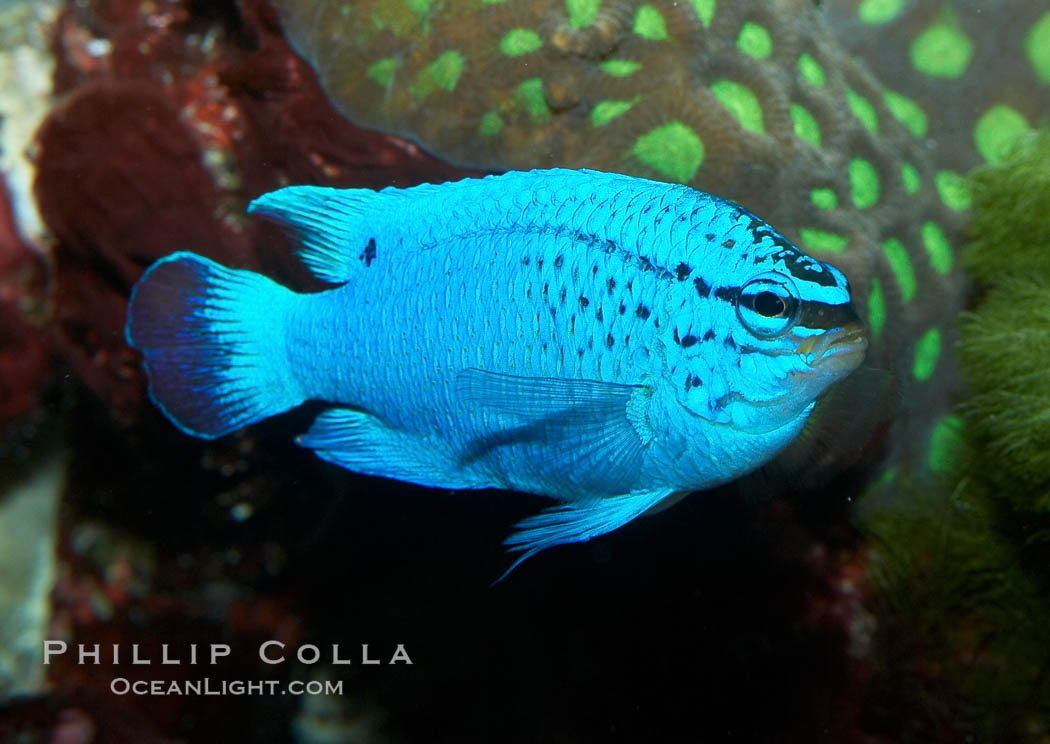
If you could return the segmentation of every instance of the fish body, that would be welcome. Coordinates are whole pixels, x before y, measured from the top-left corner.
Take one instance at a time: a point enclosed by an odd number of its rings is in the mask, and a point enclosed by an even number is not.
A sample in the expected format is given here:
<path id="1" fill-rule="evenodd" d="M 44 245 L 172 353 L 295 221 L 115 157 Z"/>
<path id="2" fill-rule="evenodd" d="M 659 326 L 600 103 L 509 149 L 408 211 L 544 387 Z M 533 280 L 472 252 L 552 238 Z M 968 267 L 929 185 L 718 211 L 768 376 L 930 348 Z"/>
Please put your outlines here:
<path id="1" fill-rule="evenodd" d="M 143 352 L 154 401 L 181 430 L 198 437 L 214 438 L 312 399 L 332 404 L 297 441 L 323 458 L 353 471 L 443 488 L 504 488 L 546 495 L 564 503 L 521 523 L 506 543 L 526 557 L 551 545 L 584 540 L 615 529 L 673 495 L 716 486 L 762 465 L 797 435 L 821 392 L 860 364 L 867 342 L 851 303 L 848 283 L 839 271 L 806 255 L 754 215 L 732 203 L 687 187 L 592 171 L 548 170 L 381 191 L 294 186 L 263 195 L 248 208 L 290 226 L 302 241 L 301 259 L 333 289 L 300 295 L 254 272 L 230 269 L 191 253 L 176 253 L 155 263 L 136 286 L 129 307 L 127 341 Z"/>

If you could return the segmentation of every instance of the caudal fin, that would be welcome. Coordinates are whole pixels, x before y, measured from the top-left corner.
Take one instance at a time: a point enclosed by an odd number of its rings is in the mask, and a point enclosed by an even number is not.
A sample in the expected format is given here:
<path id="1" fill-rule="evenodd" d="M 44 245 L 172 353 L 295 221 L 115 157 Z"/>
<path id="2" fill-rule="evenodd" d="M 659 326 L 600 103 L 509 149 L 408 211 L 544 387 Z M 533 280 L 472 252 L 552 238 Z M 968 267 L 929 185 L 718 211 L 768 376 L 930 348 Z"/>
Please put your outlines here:
<path id="1" fill-rule="evenodd" d="M 251 271 L 230 269 L 190 252 L 177 252 L 158 261 L 150 267 L 132 291 L 125 334 L 129 345 L 142 351 L 152 399 L 175 425 L 188 434 L 210 440 L 300 404 L 306 398 L 286 362 L 284 325 L 297 295 L 267 278 Z"/>

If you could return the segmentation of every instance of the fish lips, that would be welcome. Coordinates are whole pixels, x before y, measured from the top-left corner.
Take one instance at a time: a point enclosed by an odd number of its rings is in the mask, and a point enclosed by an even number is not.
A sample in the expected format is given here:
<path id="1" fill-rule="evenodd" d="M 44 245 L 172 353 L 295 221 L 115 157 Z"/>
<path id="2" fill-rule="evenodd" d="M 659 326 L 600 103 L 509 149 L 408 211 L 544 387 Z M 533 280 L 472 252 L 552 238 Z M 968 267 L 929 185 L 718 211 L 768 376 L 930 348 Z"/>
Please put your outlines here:
<path id="1" fill-rule="evenodd" d="M 865 328 L 859 323 L 850 323 L 840 328 L 831 330 L 822 334 L 808 338 L 801 344 L 800 348 L 806 363 L 812 371 L 827 374 L 845 375 L 852 371 L 862 363 L 869 344 Z"/>

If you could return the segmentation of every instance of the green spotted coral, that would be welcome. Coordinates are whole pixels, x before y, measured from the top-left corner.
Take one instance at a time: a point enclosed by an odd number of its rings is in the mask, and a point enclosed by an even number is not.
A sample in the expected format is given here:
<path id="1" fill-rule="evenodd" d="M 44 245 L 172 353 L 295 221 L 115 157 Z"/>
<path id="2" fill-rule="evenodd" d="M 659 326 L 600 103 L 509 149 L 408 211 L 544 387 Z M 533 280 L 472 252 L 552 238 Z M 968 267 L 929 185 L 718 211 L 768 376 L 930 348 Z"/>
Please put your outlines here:
<path id="1" fill-rule="evenodd" d="M 827 4 L 828 17 L 838 40 L 849 51 L 862 57 L 869 69 L 888 86 L 883 95 L 893 115 L 919 137 L 930 137 L 932 160 L 939 173 L 962 174 L 983 163 L 1001 161 L 1013 139 L 1046 116 L 1050 102 L 1050 4 L 1020 0 L 996 3 L 979 0 L 833 0 Z"/>
<path id="2" fill-rule="evenodd" d="M 851 280 L 857 302 L 873 333 L 870 364 L 889 370 L 898 387 L 884 398 L 923 412 L 945 410 L 957 387 L 950 347 L 954 341 L 953 319 L 966 292 L 954 250 L 970 195 L 960 172 L 937 161 L 936 139 L 952 120 L 894 85 L 887 87 L 842 46 L 831 24 L 850 0 L 833 0 L 829 13 L 804 0 L 276 0 L 290 39 L 317 70 L 333 102 L 355 123 L 403 135 L 454 163 L 496 170 L 551 166 L 588 167 L 686 183 L 741 202 L 815 254 L 840 266 Z M 929 74 L 973 69 L 974 44 L 952 45 L 955 14 L 951 9 L 919 45 L 918 58 Z M 905 4 L 888 0 L 863 0 L 844 25 L 893 27 Z M 929 413 L 898 415 L 893 445 L 910 454 L 918 438 L 927 446 Z M 1017 120 L 1003 109 L 987 127 L 992 151 Z M 934 65 L 930 50 L 943 50 L 949 57 Z M 1041 69 L 1042 51 L 1036 50 L 1034 68 Z M 893 406 L 879 406 L 879 417 Z M 907 5 L 933 6 L 926 0 Z"/>

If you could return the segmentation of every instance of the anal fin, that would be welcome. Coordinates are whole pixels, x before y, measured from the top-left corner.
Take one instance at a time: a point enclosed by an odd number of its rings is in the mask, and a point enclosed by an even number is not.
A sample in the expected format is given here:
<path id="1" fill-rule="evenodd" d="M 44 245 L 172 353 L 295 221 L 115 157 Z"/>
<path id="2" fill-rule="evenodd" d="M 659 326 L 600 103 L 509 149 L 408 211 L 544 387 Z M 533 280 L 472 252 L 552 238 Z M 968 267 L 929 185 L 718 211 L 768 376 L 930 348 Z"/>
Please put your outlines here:
<path id="1" fill-rule="evenodd" d="M 572 502 L 549 508 L 518 523 L 515 531 L 503 542 L 511 552 L 524 551 L 494 584 L 498 583 L 523 561 L 543 550 L 558 545 L 586 541 L 619 528 L 654 507 L 673 493 L 669 488 L 656 491 L 628 494 L 583 502 Z"/>
<path id="2" fill-rule="evenodd" d="M 406 481 L 429 487 L 448 488 L 476 488 L 481 485 L 447 456 L 430 444 L 408 434 L 388 427 L 372 414 L 350 408 L 333 408 L 319 415 L 307 433 L 296 438 L 298 445 L 313 449 L 320 458 L 355 472 Z"/>

